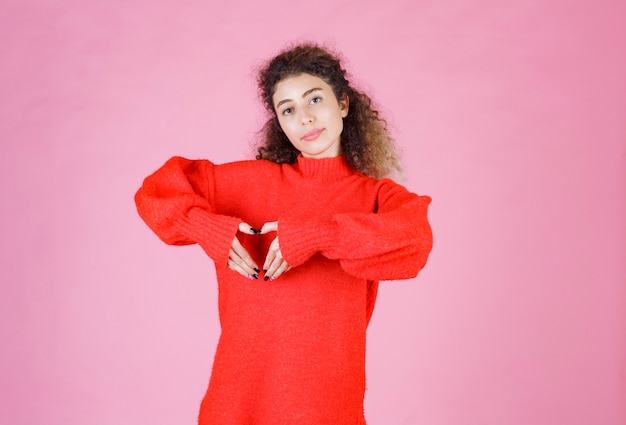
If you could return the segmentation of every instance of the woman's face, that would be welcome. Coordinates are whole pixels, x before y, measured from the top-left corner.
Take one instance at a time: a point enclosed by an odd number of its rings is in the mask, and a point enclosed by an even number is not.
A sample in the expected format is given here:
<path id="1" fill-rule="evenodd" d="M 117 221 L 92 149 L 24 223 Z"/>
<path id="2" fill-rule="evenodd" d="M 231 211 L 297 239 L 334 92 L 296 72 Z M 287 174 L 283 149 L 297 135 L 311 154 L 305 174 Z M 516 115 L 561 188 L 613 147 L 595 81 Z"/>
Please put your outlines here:
<path id="1" fill-rule="evenodd" d="M 304 157 L 317 159 L 337 156 L 341 154 L 341 148 L 340 139 L 343 128 L 343 119 L 348 113 L 348 98 L 337 99 L 331 86 L 318 77 L 304 73 L 296 76 L 289 77 L 277 83 L 275 92 L 272 99 L 274 107 L 281 128 L 295 148 L 299 150 Z"/>

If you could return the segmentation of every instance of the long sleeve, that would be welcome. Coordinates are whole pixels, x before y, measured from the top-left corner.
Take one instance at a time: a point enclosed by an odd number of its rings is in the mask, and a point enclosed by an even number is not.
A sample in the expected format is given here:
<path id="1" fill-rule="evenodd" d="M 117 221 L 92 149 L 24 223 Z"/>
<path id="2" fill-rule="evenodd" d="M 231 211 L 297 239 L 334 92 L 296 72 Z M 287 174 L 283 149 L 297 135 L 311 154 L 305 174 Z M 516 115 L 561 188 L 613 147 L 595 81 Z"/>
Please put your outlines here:
<path id="1" fill-rule="evenodd" d="M 379 281 L 414 277 L 427 261 L 433 239 L 426 213 L 431 198 L 414 194 L 390 180 L 379 180 L 366 176 L 351 168 L 344 156 L 316 159 L 299 156 L 295 164 L 278 164 L 264 160 L 250 160 L 214 165 L 208 161 L 193 161 L 178 157 L 173 158 L 145 180 L 135 197 L 138 211 L 149 227 L 166 243 L 177 245 L 198 243 L 216 263 L 220 336 L 213 361 L 211 378 L 200 408 L 199 424 L 239 425 L 243 423 L 364 424 L 363 407 L 367 329 L 375 303 Z M 228 268 L 227 260 L 230 246 L 242 221 L 254 227 L 278 221 L 277 233 L 282 255 L 293 268 L 274 281 L 251 281 Z M 276 235 L 272 233 L 256 235 L 242 233 L 240 242 L 257 263 L 262 263 Z"/>
<path id="2" fill-rule="evenodd" d="M 337 259 L 345 271 L 355 276 L 372 280 L 383 280 L 402 279 L 414 277 L 424 266 L 432 247 L 432 233 L 427 217 L 427 211 L 431 198 L 408 192 L 404 187 L 387 180 L 380 185 L 377 197 L 377 210 L 372 213 L 354 213 L 336 214 L 329 219 L 321 220 L 301 219 L 285 217 L 279 220 L 279 238 L 283 254 L 290 265 L 296 266 L 304 262 L 317 252 L 330 259 Z"/>
<path id="3" fill-rule="evenodd" d="M 239 218 L 216 214 L 214 207 L 214 164 L 205 160 L 190 160 L 179 157 L 173 157 L 154 173 L 146 178 L 134 197 L 139 215 L 161 240 L 170 245 L 184 245 L 198 243 L 213 260 L 225 264 L 228 258 L 229 248 L 241 222 Z"/>

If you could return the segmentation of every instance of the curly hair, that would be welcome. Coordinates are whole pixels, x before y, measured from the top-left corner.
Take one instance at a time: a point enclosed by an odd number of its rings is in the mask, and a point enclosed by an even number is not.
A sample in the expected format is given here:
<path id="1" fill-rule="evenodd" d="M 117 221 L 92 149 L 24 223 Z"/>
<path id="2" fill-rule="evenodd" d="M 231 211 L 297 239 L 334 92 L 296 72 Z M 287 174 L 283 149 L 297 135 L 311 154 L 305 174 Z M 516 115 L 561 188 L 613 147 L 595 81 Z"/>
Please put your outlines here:
<path id="1" fill-rule="evenodd" d="M 343 121 L 343 129 L 340 140 L 342 151 L 351 167 L 364 174 L 376 178 L 388 177 L 394 174 L 401 175 L 402 169 L 396 150 L 395 143 L 388 130 L 386 121 L 379 116 L 379 112 L 373 107 L 371 98 L 353 87 L 347 77 L 347 73 L 341 64 L 340 56 L 315 44 L 300 44 L 283 51 L 271 60 L 259 71 L 257 80 L 260 97 L 270 117 L 259 132 L 260 144 L 256 158 L 269 160 L 278 163 L 295 163 L 300 152 L 291 144 L 281 128 L 273 104 L 273 97 L 278 83 L 284 79 L 302 74 L 308 74 L 318 77 L 331 86 L 337 99 L 347 96 L 349 100 L 349 112 Z"/>

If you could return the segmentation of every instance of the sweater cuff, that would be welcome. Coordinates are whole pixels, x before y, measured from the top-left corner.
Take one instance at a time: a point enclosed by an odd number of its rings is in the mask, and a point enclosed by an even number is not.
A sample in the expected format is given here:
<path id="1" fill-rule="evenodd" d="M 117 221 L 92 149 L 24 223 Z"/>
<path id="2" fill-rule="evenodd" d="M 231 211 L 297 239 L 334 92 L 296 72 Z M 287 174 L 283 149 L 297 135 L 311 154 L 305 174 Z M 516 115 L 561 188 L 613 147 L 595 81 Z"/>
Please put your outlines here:
<path id="1" fill-rule="evenodd" d="M 180 231 L 199 244 L 207 254 L 211 258 L 218 264 L 225 264 L 227 263 L 230 250 L 233 240 L 236 235 L 241 219 L 223 215 L 211 214 L 200 208 L 195 207 L 189 210 L 185 216 L 180 217 L 176 224 Z"/>
<path id="2" fill-rule="evenodd" d="M 338 229 L 336 224 L 330 221 L 323 221 L 301 220 L 293 218 L 278 218 L 278 238 L 281 251 L 285 260 L 290 266 L 294 267 L 302 264 L 317 252 L 323 252 L 328 248 L 334 246 L 338 233 Z"/>

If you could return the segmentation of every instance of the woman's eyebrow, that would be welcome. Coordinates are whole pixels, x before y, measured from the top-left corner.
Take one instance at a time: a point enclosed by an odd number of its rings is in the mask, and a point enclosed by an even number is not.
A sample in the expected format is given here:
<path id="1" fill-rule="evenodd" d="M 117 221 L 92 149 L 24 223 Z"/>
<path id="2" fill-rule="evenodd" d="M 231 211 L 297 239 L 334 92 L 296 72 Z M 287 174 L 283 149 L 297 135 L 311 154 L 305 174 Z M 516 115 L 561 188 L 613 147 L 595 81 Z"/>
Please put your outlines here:
<path id="1" fill-rule="evenodd" d="M 304 92 L 301 97 L 303 98 L 316 91 L 320 91 L 323 89 L 316 87 L 314 88 L 312 88 Z M 279 107 L 283 104 L 287 102 L 291 101 L 291 99 L 282 99 L 276 106 L 277 109 Z"/>
<path id="2" fill-rule="evenodd" d="M 313 92 L 317 91 L 321 91 L 323 89 L 319 88 L 313 88 L 308 90 L 303 93 L 302 98 L 306 97 L 307 96 Z"/>

